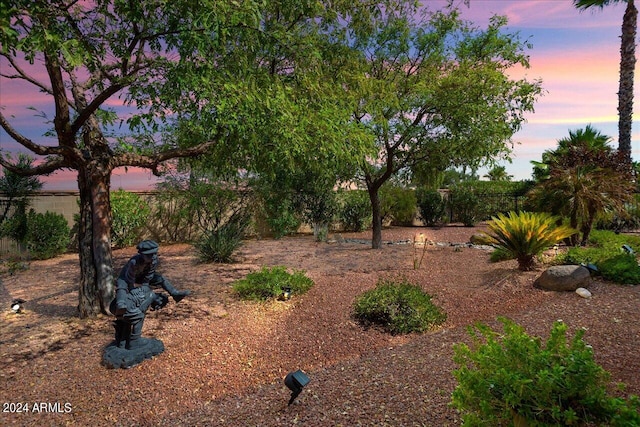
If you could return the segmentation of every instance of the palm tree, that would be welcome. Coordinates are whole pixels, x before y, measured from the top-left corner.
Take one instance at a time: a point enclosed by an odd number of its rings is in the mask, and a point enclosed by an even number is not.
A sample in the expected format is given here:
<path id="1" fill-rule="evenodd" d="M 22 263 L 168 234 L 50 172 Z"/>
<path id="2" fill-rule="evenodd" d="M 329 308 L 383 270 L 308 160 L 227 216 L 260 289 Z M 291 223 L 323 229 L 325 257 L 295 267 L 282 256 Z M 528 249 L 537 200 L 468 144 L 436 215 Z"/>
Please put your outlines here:
<path id="1" fill-rule="evenodd" d="M 623 212 L 626 202 L 630 200 L 634 187 L 631 177 L 631 166 L 627 163 L 626 156 L 620 151 L 616 152 L 607 144 L 611 139 L 588 125 L 584 130 L 570 131 L 570 137 L 558 140 L 558 148 L 553 151 L 544 151 L 542 165 L 546 166 L 544 175 L 537 185 L 529 194 L 531 201 L 541 208 L 554 214 L 568 217 L 570 226 L 575 229 L 579 229 L 582 234 L 581 244 L 587 243 L 595 219 L 598 214 L 610 211 Z M 571 244 L 577 244 L 577 236 L 573 236 Z"/>
<path id="2" fill-rule="evenodd" d="M 483 176 L 487 178 L 491 181 L 510 181 L 513 176 L 508 174 L 505 166 L 494 166 L 488 173 Z"/>
<path id="3" fill-rule="evenodd" d="M 635 53 L 635 43 L 637 28 L 637 19 L 638 11 L 634 4 L 634 0 L 574 0 L 574 5 L 581 10 L 585 10 L 594 7 L 603 8 L 610 4 L 622 2 L 627 2 L 622 25 L 620 70 L 618 99 L 619 127 L 619 141 L 618 150 L 624 154 L 629 162 L 631 161 L 631 132 L 632 124 L 634 73 L 636 60 Z"/>
<path id="4" fill-rule="evenodd" d="M 569 137 L 567 137 L 557 140 L 558 145 L 555 150 L 545 150 L 542 154 L 542 161 L 530 161 L 533 166 L 533 177 L 536 182 L 541 182 L 549 178 L 550 168 L 551 164 L 559 158 L 568 155 L 570 151 L 578 149 L 589 152 L 600 151 L 611 152 L 612 148 L 608 144 L 612 139 L 610 136 L 604 135 L 589 124 L 583 129 L 569 130 Z"/>
<path id="5" fill-rule="evenodd" d="M 613 139 L 609 136 L 603 134 L 589 124 L 583 129 L 569 130 L 569 136 L 558 140 L 558 147 L 553 151 L 549 153 L 551 157 L 567 155 L 570 151 L 578 148 L 589 152 L 598 151 L 610 152 L 613 149 L 607 144 Z"/>

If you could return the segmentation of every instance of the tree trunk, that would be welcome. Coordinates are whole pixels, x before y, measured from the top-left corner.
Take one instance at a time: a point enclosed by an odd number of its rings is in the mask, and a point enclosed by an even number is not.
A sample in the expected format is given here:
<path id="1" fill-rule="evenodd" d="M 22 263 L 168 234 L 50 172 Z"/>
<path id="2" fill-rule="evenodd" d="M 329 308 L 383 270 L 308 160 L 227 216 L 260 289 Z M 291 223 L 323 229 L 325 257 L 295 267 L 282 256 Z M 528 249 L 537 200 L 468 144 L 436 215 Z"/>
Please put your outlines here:
<path id="1" fill-rule="evenodd" d="M 577 210 L 575 207 L 571 209 L 570 216 L 570 227 L 574 229 L 574 230 L 578 230 L 578 223 Z M 570 245 L 575 247 L 578 243 L 580 237 L 578 232 L 575 234 L 569 237 Z"/>
<path id="2" fill-rule="evenodd" d="M 99 313 L 108 314 L 108 308 L 114 293 L 114 280 L 110 236 L 111 224 L 112 220 L 110 206 L 110 173 L 101 168 L 92 165 L 91 169 L 79 170 L 78 181 L 80 197 L 79 251 L 80 265 L 79 310 L 80 317 L 91 317 Z"/>
<path id="3" fill-rule="evenodd" d="M 368 185 L 367 186 L 372 209 L 372 249 L 380 249 L 382 245 L 382 222 L 381 209 L 378 191 L 379 190 L 379 186 Z"/>
<path id="4" fill-rule="evenodd" d="M 631 161 L 631 134 L 633 115 L 634 77 L 634 73 L 636 61 L 635 52 L 635 42 L 637 27 L 637 18 L 638 12 L 634 4 L 634 0 L 627 0 L 627 5 L 623 19 L 622 29 L 620 55 L 621 53 L 618 99 L 619 127 L 619 135 L 618 150 L 623 153 L 629 162 Z"/>

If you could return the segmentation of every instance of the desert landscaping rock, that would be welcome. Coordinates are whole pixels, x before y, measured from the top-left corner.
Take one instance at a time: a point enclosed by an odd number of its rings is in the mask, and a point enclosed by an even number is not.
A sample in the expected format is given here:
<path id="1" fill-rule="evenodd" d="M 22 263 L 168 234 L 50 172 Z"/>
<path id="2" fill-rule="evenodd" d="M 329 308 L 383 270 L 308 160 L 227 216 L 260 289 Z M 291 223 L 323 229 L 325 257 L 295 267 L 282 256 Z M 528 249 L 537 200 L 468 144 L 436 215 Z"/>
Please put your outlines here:
<path id="1" fill-rule="evenodd" d="M 534 282 L 534 286 L 544 290 L 555 291 L 575 291 L 579 288 L 588 286 L 591 281 L 590 271 L 585 267 L 577 265 L 560 265 L 550 267 L 542 273 L 542 275 Z"/>
<path id="2" fill-rule="evenodd" d="M 580 296 L 584 298 L 591 298 L 592 295 L 590 291 L 584 288 L 581 287 L 577 289 L 576 290 L 575 292 Z"/>

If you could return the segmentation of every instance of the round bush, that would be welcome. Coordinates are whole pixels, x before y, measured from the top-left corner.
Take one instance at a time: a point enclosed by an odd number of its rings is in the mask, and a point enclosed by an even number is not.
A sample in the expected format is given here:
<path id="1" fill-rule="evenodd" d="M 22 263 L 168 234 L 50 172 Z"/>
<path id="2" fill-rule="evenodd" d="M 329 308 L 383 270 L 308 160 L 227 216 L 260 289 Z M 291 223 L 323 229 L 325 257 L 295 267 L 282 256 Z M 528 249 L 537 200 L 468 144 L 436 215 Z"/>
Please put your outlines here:
<path id="1" fill-rule="evenodd" d="M 236 281 L 233 285 L 233 290 L 238 294 L 241 299 L 262 301 L 277 298 L 282 294 L 285 287 L 291 288 L 292 295 L 304 294 L 315 284 L 310 278 L 306 277 L 303 271 L 297 270 L 292 273 L 288 273 L 285 266 L 276 266 L 271 268 L 264 267 L 259 271 L 250 273 L 243 279 Z"/>
<path id="2" fill-rule="evenodd" d="M 416 190 L 416 196 L 419 213 L 422 220 L 426 226 L 434 226 L 443 221 L 446 211 L 446 200 L 442 197 L 438 191 L 421 188 Z"/>
<path id="3" fill-rule="evenodd" d="M 70 238 L 70 228 L 66 220 L 63 215 L 51 212 L 41 213 L 35 213 L 32 209 L 27 216 L 27 231 L 25 239 L 27 248 L 34 259 L 47 259 L 52 258 L 65 252 L 69 246 Z"/>
<path id="4" fill-rule="evenodd" d="M 379 326 L 391 334 L 404 334 L 414 332 L 423 332 L 446 321 L 446 314 L 431 302 L 431 296 L 423 291 L 419 286 L 403 281 L 398 283 L 387 280 L 380 280 L 375 288 L 362 294 L 354 303 L 354 316 L 360 323 L 366 327 L 373 325 Z"/>
<path id="5" fill-rule="evenodd" d="M 117 190 L 111 194 L 112 223 L 111 234 L 112 243 L 115 247 L 119 248 L 131 246 L 142 239 L 142 231 L 150 214 L 150 209 L 147 203 L 138 194 L 122 190 Z"/>
<path id="6" fill-rule="evenodd" d="M 345 231 L 353 231 L 357 232 L 365 230 L 371 226 L 371 204 L 367 192 L 362 190 L 353 190 L 342 192 L 339 213 L 340 220 Z"/>

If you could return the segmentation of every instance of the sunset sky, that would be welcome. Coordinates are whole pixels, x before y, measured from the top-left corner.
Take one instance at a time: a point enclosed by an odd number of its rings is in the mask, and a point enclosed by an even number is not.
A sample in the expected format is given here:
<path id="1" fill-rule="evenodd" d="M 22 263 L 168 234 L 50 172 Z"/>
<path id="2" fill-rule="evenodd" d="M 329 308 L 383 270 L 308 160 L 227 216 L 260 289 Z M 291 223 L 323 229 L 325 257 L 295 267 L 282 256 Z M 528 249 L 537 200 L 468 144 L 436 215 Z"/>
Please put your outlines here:
<path id="1" fill-rule="evenodd" d="M 534 46 L 526 52 L 530 55 L 531 68 L 524 73 L 528 79 L 541 79 L 545 93 L 535 105 L 535 113 L 527 115 L 527 122 L 513 138 L 515 144 L 512 164 L 505 163 L 507 171 L 516 180 L 531 178 L 531 160 L 540 160 L 543 150 L 554 148 L 558 139 L 568 136 L 569 131 L 583 128 L 589 124 L 612 138 L 612 146 L 617 147 L 617 97 L 619 66 L 620 30 L 625 4 L 621 3 L 590 11 L 578 11 L 570 0 L 471 0 L 469 8 L 461 5 L 462 17 L 473 22 L 482 28 L 487 26 L 489 17 L 494 14 L 507 15 L 509 32 L 518 32 L 522 40 L 527 40 Z M 43 142 L 42 135 L 48 127 L 27 107 L 37 107 L 48 98 L 35 91 L 26 91 L 24 87 L 5 80 L 0 80 L 0 109 L 19 132 L 39 143 Z M 148 172 L 115 170 L 112 180 L 112 187 L 134 190 L 151 188 L 156 181 Z M 45 190 L 77 190 L 74 174 L 60 172 L 45 179 Z M 636 161 L 640 156 L 640 125 L 634 115 L 632 134 L 632 156 Z M 6 133 L 0 130 L 0 149 L 16 152 L 16 145 Z M 427 0 L 422 2 L 431 9 L 438 8 L 446 4 L 446 0 Z M 635 98 L 639 99 L 639 83 L 635 84 Z M 6 64 L 0 60 L 0 66 L 5 72 Z M 521 77 L 523 72 L 513 75 Z M 117 104 L 118 98 L 111 100 Z"/>

